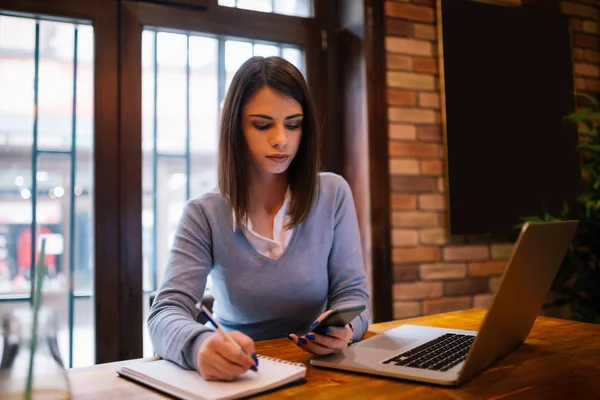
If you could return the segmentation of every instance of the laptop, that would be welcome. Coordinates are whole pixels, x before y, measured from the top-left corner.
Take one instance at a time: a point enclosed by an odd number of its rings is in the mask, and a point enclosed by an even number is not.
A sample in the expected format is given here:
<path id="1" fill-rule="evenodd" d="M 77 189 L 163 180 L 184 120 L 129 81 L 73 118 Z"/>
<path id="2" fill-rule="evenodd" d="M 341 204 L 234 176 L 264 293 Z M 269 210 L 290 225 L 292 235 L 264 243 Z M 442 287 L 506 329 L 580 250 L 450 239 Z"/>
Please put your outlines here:
<path id="1" fill-rule="evenodd" d="M 518 347 L 525 341 L 541 309 L 543 303 L 577 229 L 579 221 L 558 221 L 554 222 L 525 223 L 521 230 L 503 275 L 498 289 L 478 331 L 441 328 L 408 324 L 400 326 L 353 344 L 337 354 L 313 357 L 310 361 L 311 365 L 448 386 L 458 386 L 469 380 Z"/>

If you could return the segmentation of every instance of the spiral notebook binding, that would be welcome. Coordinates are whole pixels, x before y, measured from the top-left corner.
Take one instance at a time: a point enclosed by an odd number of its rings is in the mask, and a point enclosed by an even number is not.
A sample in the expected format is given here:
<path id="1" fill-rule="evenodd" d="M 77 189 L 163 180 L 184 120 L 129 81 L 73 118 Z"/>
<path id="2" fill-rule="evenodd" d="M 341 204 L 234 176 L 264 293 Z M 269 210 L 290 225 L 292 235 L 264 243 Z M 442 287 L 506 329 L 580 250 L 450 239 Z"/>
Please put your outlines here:
<path id="1" fill-rule="evenodd" d="M 293 366 L 305 368 L 304 364 L 296 362 L 293 362 L 276 358 L 274 358 L 262 355 L 257 355 L 257 357 L 263 359 L 271 361 L 282 364 L 285 364 Z"/>

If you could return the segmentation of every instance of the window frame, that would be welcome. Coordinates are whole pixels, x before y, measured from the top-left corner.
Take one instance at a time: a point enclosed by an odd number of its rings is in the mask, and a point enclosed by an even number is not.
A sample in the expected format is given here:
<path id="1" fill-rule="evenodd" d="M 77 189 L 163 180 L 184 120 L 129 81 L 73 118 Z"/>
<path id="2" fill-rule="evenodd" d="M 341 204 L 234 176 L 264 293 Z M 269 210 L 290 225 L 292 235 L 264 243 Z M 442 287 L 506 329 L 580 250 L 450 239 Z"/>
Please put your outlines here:
<path id="1" fill-rule="evenodd" d="M 89 0 L 84 2 L 73 0 L 57 0 L 50 2 L 43 0 L 4 0 L 1 6 L 3 11 L 18 16 L 52 18 L 72 22 L 91 22 L 94 29 L 94 173 L 94 192 L 93 196 L 94 212 L 94 275 L 95 343 L 96 361 L 115 359 L 125 353 L 119 352 L 119 344 L 123 342 L 123 337 L 114 335 L 115 330 L 127 330 L 129 323 L 127 316 L 120 312 L 122 288 L 128 285 L 119 278 L 122 274 L 120 261 L 122 245 L 119 229 L 121 203 L 119 193 L 120 172 L 118 163 L 114 162 L 115 155 L 119 153 L 118 118 L 119 114 L 118 103 L 118 3 L 114 0 Z"/>

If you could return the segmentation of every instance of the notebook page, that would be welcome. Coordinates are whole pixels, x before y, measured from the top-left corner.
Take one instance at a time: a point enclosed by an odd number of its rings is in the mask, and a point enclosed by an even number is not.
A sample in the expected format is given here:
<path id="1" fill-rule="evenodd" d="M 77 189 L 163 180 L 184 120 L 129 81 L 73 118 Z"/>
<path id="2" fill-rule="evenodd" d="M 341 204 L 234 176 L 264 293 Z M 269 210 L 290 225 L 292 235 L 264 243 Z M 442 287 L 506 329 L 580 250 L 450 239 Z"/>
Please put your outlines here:
<path id="1" fill-rule="evenodd" d="M 304 377 L 306 370 L 305 366 L 301 364 L 295 364 L 258 355 L 259 359 L 258 373 L 250 370 L 231 381 L 205 381 L 196 371 L 186 370 L 167 360 L 160 360 L 131 364 L 123 368 L 123 372 L 129 376 L 142 375 L 142 380 L 154 386 L 153 380 L 159 383 L 155 384 L 162 390 L 169 391 L 168 386 L 163 386 L 160 381 L 187 393 L 196 398 L 210 400 L 229 399 L 262 392 L 269 390 Z M 145 375 L 151 380 L 143 379 Z M 133 371 L 134 375 L 127 373 Z"/>

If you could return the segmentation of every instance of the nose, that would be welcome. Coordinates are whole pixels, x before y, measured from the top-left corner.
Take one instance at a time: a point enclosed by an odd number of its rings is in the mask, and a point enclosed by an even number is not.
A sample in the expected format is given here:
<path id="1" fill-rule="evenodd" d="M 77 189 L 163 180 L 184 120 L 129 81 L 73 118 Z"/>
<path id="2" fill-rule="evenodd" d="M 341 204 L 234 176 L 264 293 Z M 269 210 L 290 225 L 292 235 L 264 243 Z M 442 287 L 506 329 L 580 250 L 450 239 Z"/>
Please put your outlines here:
<path id="1" fill-rule="evenodd" d="M 282 124 L 278 124 L 274 127 L 276 128 L 272 130 L 272 136 L 270 139 L 270 144 L 274 147 L 279 148 L 283 148 L 287 145 L 288 139 L 285 128 Z"/>

